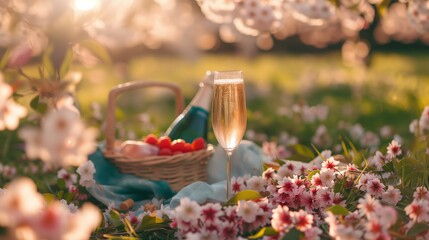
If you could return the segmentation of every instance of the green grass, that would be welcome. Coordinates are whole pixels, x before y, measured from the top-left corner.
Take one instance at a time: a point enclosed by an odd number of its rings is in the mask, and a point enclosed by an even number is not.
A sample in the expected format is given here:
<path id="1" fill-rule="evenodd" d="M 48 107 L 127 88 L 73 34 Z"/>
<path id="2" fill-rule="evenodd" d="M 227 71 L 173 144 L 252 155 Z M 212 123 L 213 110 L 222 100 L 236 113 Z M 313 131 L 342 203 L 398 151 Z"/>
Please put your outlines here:
<path id="1" fill-rule="evenodd" d="M 95 101 L 105 106 L 108 91 L 118 83 L 136 80 L 147 80 L 173 82 L 179 84 L 185 94 L 187 104 L 197 90 L 199 81 L 206 70 L 216 70 L 239 69 L 243 70 L 246 86 L 248 110 L 248 128 L 265 133 L 271 137 L 276 137 L 280 131 L 285 130 L 298 136 L 303 143 L 309 143 L 312 136 L 319 123 L 307 124 L 277 114 L 279 107 L 290 109 L 293 103 L 306 103 L 310 105 L 324 104 L 330 107 L 329 118 L 323 123 L 330 129 L 336 129 L 340 120 L 353 123 L 360 123 L 367 129 L 377 132 L 380 127 L 390 124 L 397 134 L 408 135 L 408 125 L 412 119 L 417 118 L 424 106 L 429 104 L 429 71 L 426 64 L 429 58 L 425 53 L 396 54 L 392 53 L 378 53 L 373 55 L 368 68 L 352 68 L 344 65 L 338 52 L 323 55 L 287 54 L 282 55 L 264 54 L 249 59 L 233 55 L 205 55 L 193 60 L 186 60 L 176 56 L 144 56 L 120 67 L 99 67 L 89 70 L 85 70 L 84 79 L 80 85 L 77 94 L 84 116 L 88 116 L 90 103 Z M 174 117 L 171 94 L 165 91 L 141 90 L 121 97 L 118 101 L 120 113 L 117 117 L 140 134 L 146 134 L 137 123 L 137 114 L 145 112 L 149 113 L 158 133 L 164 131 Z"/>

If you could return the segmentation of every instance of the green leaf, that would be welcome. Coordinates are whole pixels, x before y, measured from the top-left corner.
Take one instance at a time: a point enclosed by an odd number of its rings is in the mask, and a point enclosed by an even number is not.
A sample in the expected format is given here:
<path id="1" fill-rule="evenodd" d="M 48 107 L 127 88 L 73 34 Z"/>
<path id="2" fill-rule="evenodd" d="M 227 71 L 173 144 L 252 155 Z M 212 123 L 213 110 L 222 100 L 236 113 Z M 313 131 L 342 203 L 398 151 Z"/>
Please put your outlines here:
<path id="1" fill-rule="evenodd" d="M 31 108 L 36 111 L 43 114 L 44 113 L 46 112 L 47 108 L 48 107 L 46 103 L 42 102 L 39 102 L 39 95 L 37 95 L 31 100 L 30 105 Z"/>
<path id="2" fill-rule="evenodd" d="M 295 228 L 293 228 L 287 233 L 286 233 L 282 239 L 283 240 L 296 240 L 301 238 L 302 233 Z"/>
<path id="3" fill-rule="evenodd" d="M 130 222 L 129 222 L 127 218 L 123 218 L 125 226 L 125 230 L 131 235 L 135 237 L 139 237 L 138 236 Z"/>
<path id="4" fill-rule="evenodd" d="M 64 191 L 60 190 L 62 191 L 57 192 L 57 194 L 56 195 L 58 199 L 62 199 L 64 194 Z"/>
<path id="5" fill-rule="evenodd" d="M 120 215 L 118 211 L 111 209 L 109 213 L 110 217 L 115 220 L 120 220 Z"/>
<path id="6" fill-rule="evenodd" d="M 265 227 L 263 228 L 255 234 L 251 236 L 248 237 L 248 239 L 255 239 L 262 238 L 264 236 L 274 236 L 278 235 L 278 232 L 271 227 Z"/>
<path id="7" fill-rule="evenodd" d="M 311 180 L 314 175 L 320 172 L 320 170 L 315 170 L 311 171 L 307 176 L 307 179 L 310 180 Z"/>
<path id="8" fill-rule="evenodd" d="M 60 76 L 63 78 L 66 74 L 68 71 L 73 60 L 73 52 L 71 48 L 70 47 L 67 51 L 63 61 L 60 68 Z"/>
<path id="9" fill-rule="evenodd" d="M 227 205 L 233 205 L 237 204 L 240 200 L 253 200 L 258 199 L 262 197 L 259 192 L 252 190 L 244 190 L 239 192 L 234 196 L 227 202 Z"/>
<path id="10" fill-rule="evenodd" d="M 138 240 L 139 238 L 127 236 L 117 236 L 110 234 L 103 234 L 103 237 L 108 239 L 115 240 Z"/>
<path id="11" fill-rule="evenodd" d="M 315 158 L 315 156 L 312 150 L 308 147 L 304 145 L 298 144 L 294 144 L 296 145 L 292 145 L 292 147 L 295 151 L 298 154 L 304 157 L 306 157 L 310 159 L 310 160 Z"/>
<path id="12" fill-rule="evenodd" d="M 335 205 L 330 207 L 325 211 L 329 211 L 335 215 L 348 215 L 349 213 L 349 211 L 344 207 L 339 205 Z"/>
<path id="13" fill-rule="evenodd" d="M 58 179 L 57 184 L 57 186 L 60 188 L 58 189 L 64 190 L 66 188 L 66 184 L 64 179 Z"/>
<path id="14" fill-rule="evenodd" d="M 71 192 L 67 192 L 67 194 L 65 195 L 65 199 L 69 204 L 73 199 L 74 195 L 75 194 Z"/>
<path id="15" fill-rule="evenodd" d="M 105 48 L 98 42 L 94 40 L 85 40 L 79 43 L 81 45 L 86 48 L 97 57 L 106 63 L 111 63 L 111 59 L 109 54 Z"/>
<path id="16" fill-rule="evenodd" d="M 9 60 L 10 51 L 9 49 L 5 51 L 0 60 L 0 69 L 4 69 L 7 65 Z"/>

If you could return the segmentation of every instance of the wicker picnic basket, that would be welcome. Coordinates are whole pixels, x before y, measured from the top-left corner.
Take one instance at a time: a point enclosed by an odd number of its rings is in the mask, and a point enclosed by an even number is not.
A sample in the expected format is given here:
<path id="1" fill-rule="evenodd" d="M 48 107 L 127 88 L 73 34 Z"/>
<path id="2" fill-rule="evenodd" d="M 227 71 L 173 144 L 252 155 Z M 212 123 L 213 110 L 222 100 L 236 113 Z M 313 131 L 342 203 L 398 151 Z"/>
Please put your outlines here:
<path id="1" fill-rule="evenodd" d="M 135 81 L 119 85 L 112 89 L 109 93 L 108 100 L 107 119 L 105 132 L 106 138 L 106 143 L 104 153 L 105 157 L 114 163 L 118 167 L 121 172 L 135 175 L 142 178 L 152 180 L 163 180 L 169 183 L 170 187 L 176 191 L 193 182 L 198 181 L 203 181 L 207 180 L 207 164 L 214 151 L 213 146 L 209 145 L 207 149 L 169 156 L 148 156 L 140 158 L 128 158 L 122 155 L 115 147 L 115 132 L 116 120 L 115 115 L 116 103 L 116 99 L 119 94 L 132 90 L 149 87 L 162 87 L 172 90 L 175 94 L 177 115 L 183 111 L 183 96 L 180 89 L 176 84 L 168 83 L 141 81 Z"/>

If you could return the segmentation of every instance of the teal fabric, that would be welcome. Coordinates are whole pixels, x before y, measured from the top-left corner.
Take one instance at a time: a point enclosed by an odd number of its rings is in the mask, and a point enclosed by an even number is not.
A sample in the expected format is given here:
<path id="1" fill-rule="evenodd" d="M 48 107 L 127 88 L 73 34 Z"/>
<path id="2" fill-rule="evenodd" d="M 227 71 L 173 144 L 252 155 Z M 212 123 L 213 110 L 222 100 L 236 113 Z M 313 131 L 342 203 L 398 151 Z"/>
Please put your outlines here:
<path id="1" fill-rule="evenodd" d="M 139 178 L 132 175 L 124 174 L 120 173 L 116 167 L 108 160 L 103 156 L 101 146 L 97 151 L 88 157 L 95 164 L 96 172 L 93 177 L 97 184 L 93 187 L 87 188 L 91 195 L 106 205 L 112 204 L 117 207 L 124 199 L 132 198 L 136 203 L 133 210 L 137 209 L 145 203 L 150 201 L 154 198 L 167 200 L 164 203 L 171 203 L 168 205 L 172 208 L 177 206 L 181 198 L 187 197 L 201 204 L 205 202 L 221 202 L 226 200 L 226 175 L 225 171 L 226 157 L 225 153 L 222 148 L 217 147 L 213 156 L 210 160 L 207 168 L 208 174 L 208 182 L 195 182 L 185 187 L 176 194 L 171 189 L 166 181 L 153 181 Z M 232 158 L 232 176 L 237 176 L 252 175 L 261 176 L 263 169 L 263 162 L 266 158 L 259 146 L 249 141 L 242 141 L 235 151 Z"/>
<path id="2" fill-rule="evenodd" d="M 138 207 L 149 201 L 153 198 L 162 199 L 170 199 L 175 193 L 172 191 L 167 182 L 163 181 L 153 181 L 139 178 L 133 175 L 123 174 L 107 159 L 103 156 L 102 149 L 102 145 L 96 151 L 88 157 L 94 164 L 96 171 L 94 174 L 94 180 L 98 183 L 94 186 L 87 189 L 92 196 L 107 206 L 113 203 L 117 208 L 121 202 L 131 197 L 136 202 L 135 206 Z"/>

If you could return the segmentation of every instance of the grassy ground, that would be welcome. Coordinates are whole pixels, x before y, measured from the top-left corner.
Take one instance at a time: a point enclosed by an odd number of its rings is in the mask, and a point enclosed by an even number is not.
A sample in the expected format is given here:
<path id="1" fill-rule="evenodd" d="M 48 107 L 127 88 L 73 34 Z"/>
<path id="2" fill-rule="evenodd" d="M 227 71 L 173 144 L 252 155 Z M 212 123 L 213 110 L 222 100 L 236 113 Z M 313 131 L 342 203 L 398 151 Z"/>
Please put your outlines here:
<path id="1" fill-rule="evenodd" d="M 275 137 L 284 130 L 298 136 L 302 143 L 308 143 L 320 123 L 335 130 L 339 122 L 344 121 L 352 124 L 359 123 L 366 129 L 376 132 L 384 125 L 390 125 L 396 133 L 407 136 L 408 132 L 408 125 L 412 119 L 417 118 L 424 106 L 429 104 L 429 71 L 427 64 L 429 57 L 424 53 L 378 53 L 373 55 L 367 68 L 353 68 L 345 66 L 338 53 L 320 55 L 283 55 L 265 54 L 251 59 L 247 59 L 232 55 L 205 55 L 195 60 L 185 60 L 179 57 L 163 56 L 144 56 L 125 65 L 98 67 L 84 73 L 85 78 L 79 86 L 77 95 L 85 117 L 89 112 L 90 102 L 97 102 L 105 106 L 108 91 L 116 84 L 133 80 L 174 81 L 182 87 L 188 103 L 198 88 L 197 84 L 206 70 L 242 69 L 245 76 L 248 110 L 248 128 Z M 132 128 L 140 135 L 150 131 L 163 132 L 174 117 L 171 96 L 164 91 L 143 90 L 128 94 L 119 99 L 118 118 L 123 121 L 124 125 Z M 279 110 L 290 110 L 294 103 L 313 105 L 323 104 L 329 107 L 329 116 L 326 121 L 306 124 L 289 117 L 279 114 Z M 141 113 L 148 113 L 155 128 L 145 128 L 139 120 Z"/>

